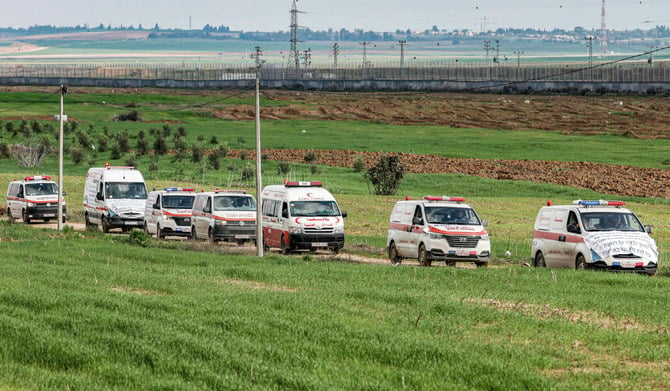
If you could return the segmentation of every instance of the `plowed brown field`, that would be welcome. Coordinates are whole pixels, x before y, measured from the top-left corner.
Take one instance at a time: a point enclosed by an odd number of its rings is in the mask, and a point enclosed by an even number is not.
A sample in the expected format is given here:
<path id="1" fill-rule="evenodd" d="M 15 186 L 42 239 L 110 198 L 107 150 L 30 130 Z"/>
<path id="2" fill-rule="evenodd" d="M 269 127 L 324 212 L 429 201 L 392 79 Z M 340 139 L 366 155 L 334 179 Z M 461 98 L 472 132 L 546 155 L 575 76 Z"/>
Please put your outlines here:
<path id="1" fill-rule="evenodd" d="M 650 97 L 517 96 L 482 94 L 404 93 L 323 93 L 315 92 L 263 91 L 263 98 L 291 103 L 285 106 L 261 108 L 261 116 L 265 119 L 290 119 L 355 120 L 382 123 L 415 125 L 426 124 L 465 128 L 481 128 L 507 130 L 543 130 L 560 132 L 564 134 L 619 134 L 639 138 L 670 138 L 670 105 L 667 98 Z M 632 196 L 664 198 L 670 197 L 670 170 L 581 162 L 565 162 L 465 159 L 449 158 L 433 155 L 420 155 L 403 153 L 399 156 L 408 173 L 455 173 L 489 178 L 534 181 L 590 189 L 609 194 Z M 361 156 L 369 167 L 378 160 L 380 153 L 331 150 L 316 152 L 316 164 L 350 167 L 357 156 Z M 218 118 L 241 120 L 254 120 L 254 107 L 241 105 L 214 111 Z M 304 163 L 305 150 L 264 150 L 270 159 Z"/>

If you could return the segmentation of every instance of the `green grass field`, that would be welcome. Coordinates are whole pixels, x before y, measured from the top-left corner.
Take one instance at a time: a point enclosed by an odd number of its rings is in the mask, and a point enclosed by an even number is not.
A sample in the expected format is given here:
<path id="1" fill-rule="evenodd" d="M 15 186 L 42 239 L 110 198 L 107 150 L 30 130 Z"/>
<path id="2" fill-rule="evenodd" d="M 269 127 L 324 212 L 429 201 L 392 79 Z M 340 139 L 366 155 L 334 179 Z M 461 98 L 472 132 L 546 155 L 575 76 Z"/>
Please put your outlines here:
<path id="1" fill-rule="evenodd" d="M 464 195 L 489 224 L 494 261 L 488 269 L 399 266 L 348 263 L 310 255 L 285 257 L 272 252 L 263 258 L 232 254 L 226 245 L 212 246 L 179 241 L 159 241 L 138 232 L 105 236 L 97 232 L 56 231 L 0 221 L 0 358 L 0 389 L 549 389 L 664 389 L 669 373 L 667 296 L 670 254 L 670 210 L 667 200 L 613 196 L 574 188 L 517 181 L 501 181 L 458 175 L 407 174 L 397 196 L 373 196 L 362 175 L 349 168 L 319 166 L 316 174 L 308 164 L 291 164 L 290 179 L 322 179 L 346 212 L 347 254 L 384 258 L 388 215 L 394 202 L 407 196 Z M 326 121 L 263 121 L 263 148 L 280 148 L 377 150 L 488 158 L 562 160 L 566 155 L 546 148 L 580 142 L 589 161 L 662 168 L 668 149 L 667 139 L 650 141 L 611 136 L 568 136 L 543 132 L 510 132 Z M 625 200 L 645 223 L 653 225 L 662 263 L 657 277 L 523 267 L 529 259 L 532 225 L 537 211 L 550 198 L 556 205 L 579 198 L 613 198 Z M 141 129 L 152 142 L 151 128 L 164 131 L 163 124 L 170 122 L 171 137 L 183 125 L 188 143 L 213 148 L 212 136 L 234 148 L 253 148 L 253 123 L 215 120 L 198 107 L 252 102 L 236 97 L 217 101 L 221 96 L 74 93 L 67 96 L 67 113 L 97 147 L 99 138 L 108 138 L 110 147 L 116 135 L 127 130 L 133 149 Z M 71 222 L 83 222 L 81 203 L 85 174 L 89 166 L 124 165 L 129 158 L 144 173 L 149 188 L 179 185 L 204 190 L 215 188 L 255 188 L 254 179 L 241 179 L 241 170 L 254 161 L 226 158 L 218 171 L 186 158 L 123 155 L 114 161 L 109 152 L 89 149 L 78 166 L 66 155 L 64 183 Z M 16 136 L 6 130 L 7 121 L 20 128 L 20 120 L 6 118 L 49 116 L 58 111 L 57 96 L 43 93 L 0 93 L 0 145 L 29 140 L 19 131 Z M 0 184 L 31 174 L 49 174 L 56 180 L 57 164 L 53 155 L 38 169 L 19 168 L 13 159 L 0 158 Z M 263 184 L 280 183 L 285 176 L 277 173 L 277 162 L 263 162 Z M 112 122 L 111 116 L 136 109 L 151 123 Z M 47 138 L 56 146 L 53 130 L 44 129 L 49 122 L 40 120 L 41 128 L 31 139 Z M 435 134 L 458 141 L 449 151 L 435 147 Z M 67 148 L 79 144 L 76 130 L 66 134 Z"/>
<path id="2" fill-rule="evenodd" d="M 391 267 L 272 255 L 264 259 L 143 246 L 143 235 L 106 235 L 66 230 L 63 234 L 1 222 L 0 232 L 3 260 L 0 264 L 0 389 L 478 389 L 661 389 L 666 386 L 669 318 L 667 313 L 669 280 L 664 278 L 514 267 L 480 269 Z"/>

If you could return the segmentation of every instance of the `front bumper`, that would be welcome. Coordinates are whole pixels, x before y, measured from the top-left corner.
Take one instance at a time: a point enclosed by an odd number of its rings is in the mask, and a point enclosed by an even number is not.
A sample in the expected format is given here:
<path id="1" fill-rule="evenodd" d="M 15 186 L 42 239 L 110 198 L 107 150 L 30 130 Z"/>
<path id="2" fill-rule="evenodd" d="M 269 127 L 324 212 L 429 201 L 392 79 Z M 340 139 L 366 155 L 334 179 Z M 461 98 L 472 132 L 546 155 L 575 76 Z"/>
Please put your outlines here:
<path id="1" fill-rule="evenodd" d="M 314 234 L 292 234 L 289 235 L 289 244 L 291 248 L 296 250 L 301 249 L 319 249 L 321 248 L 326 249 L 341 250 L 344 246 L 345 240 L 344 233 Z"/>
<path id="2" fill-rule="evenodd" d="M 51 206 L 36 206 L 25 208 L 29 218 L 34 219 L 46 219 L 57 218 L 58 212 L 58 205 Z M 67 212 L 66 206 L 63 204 L 62 211 L 63 216 L 66 216 Z"/>
<path id="3" fill-rule="evenodd" d="M 244 226 L 230 224 L 226 225 L 215 226 L 213 232 L 215 242 L 216 241 L 251 241 L 256 240 L 256 224 L 245 224 Z"/>
<path id="4" fill-rule="evenodd" d="M 605 262 L 595 262 L 597 263 L 590 264 L 590 268 L 594 270 L 603 271 L 607 271 L 619 273 L 638 273 L 643 274 L 654 275 L 657 273 L 658 265 L 653 263 L 649 264 L 646 266 L 624 267 L 620 265 L 609 265 Z"/>

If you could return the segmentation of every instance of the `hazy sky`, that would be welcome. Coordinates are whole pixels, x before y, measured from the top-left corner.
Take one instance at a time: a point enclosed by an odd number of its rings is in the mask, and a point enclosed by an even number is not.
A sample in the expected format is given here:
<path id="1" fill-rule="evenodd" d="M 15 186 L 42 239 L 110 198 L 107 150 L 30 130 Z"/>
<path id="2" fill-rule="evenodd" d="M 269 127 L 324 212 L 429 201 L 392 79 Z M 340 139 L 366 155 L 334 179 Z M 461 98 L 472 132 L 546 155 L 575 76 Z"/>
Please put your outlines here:
<path id="1" fill-rule="evenodd" d="M 315 30 L 338 29 L 342 28 L 381 31 L 393 31 L 400 29 L 424 30 L 436 25 L 441 29 L 468 29 L 476 31 L 507 27 L 526 27 L 547 29 L 560 28 L 571 29 L 577 26 L 600 29 L 602 0 L 364 0 L 298 0 L 298 9 L 305 13 L 299 14 L 299 25 Z M 162 28 L 189 28 L 189 19 L 193 29 L 201 29 L 206 23 L 214 26 L 225 25 L 234 30 L 255 31 L 289 31 L 291 0 L 96 0 L 4 0 L 0 13 L 0 27 L 28 27 L 34 25 L 48 25 L 63 26 L 107 24 L 151 28 L 157 23 Z M 607 28 L 620 30 L 640 28 L 649 29 L 656 25 L 670 25 L 670 0 L 607 0 Z"/>

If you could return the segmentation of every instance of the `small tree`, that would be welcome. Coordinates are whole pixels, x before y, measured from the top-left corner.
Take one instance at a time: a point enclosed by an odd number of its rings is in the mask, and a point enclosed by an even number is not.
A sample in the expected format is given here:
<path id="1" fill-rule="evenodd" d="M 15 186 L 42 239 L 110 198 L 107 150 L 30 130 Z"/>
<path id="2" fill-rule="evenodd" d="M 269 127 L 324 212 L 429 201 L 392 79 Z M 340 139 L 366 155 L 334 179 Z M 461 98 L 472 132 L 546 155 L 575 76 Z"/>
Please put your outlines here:
<path id="1" fill-rule="evenodd" d="M 376 165 L 369 169 L 364 176 L 364 178 L 372 183 L 375 195 L 392 195 L 396 194 L 400 186 L 402 178 L 404 177 L 404 168 L 400 163 L 399 156 L 395 155 L 392 156 L 382 155 Z"/>
<path id="2" fill-rule="evenodd" d="M 167 154 L 168 148 L 167 149 L 167 144 L 163 135 L 159 133 L 160 134 L 156 134 L 156 137 L 153 145 L 154 153 L 155 155 L 160 156 Z"/>
<path id="3" fill-rule="evenodd" d="M 352 167 L 355 173 L 356 172 L 362 172 L 365 168 L 365 163 L 362 157 L 358 156 L 354 159 Z"/>
<path id="4" fill-rule="evenodd" d="M 308 163 L 312 163 L 316 160 L 316 156 L 314 152 L 312 151 L 308 151 L 304 156 L 304 161 Z"/>

